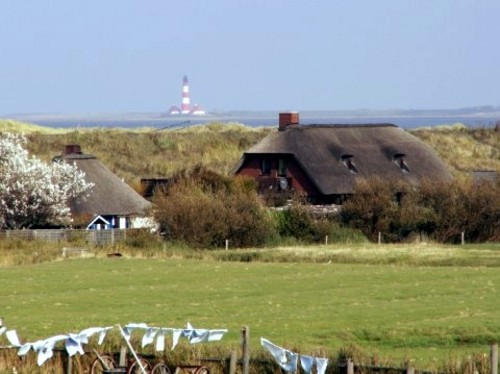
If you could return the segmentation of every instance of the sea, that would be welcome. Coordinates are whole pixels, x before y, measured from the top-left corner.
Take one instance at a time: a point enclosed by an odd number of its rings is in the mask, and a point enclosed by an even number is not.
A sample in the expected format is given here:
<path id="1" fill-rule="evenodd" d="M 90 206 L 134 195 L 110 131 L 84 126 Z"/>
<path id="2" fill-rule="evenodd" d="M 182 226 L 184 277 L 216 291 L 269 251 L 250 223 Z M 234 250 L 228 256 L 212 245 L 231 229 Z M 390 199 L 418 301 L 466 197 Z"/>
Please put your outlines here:
<path id="1" fill-rule="evenodd" d="M 178 129 L 187 127 L 212 123 L 231 124 L 240 124 L 252 127 L 278 127 L 278 114 L 254 114 L 242 113 L 244 114 L 222 115 L 188 116 L 170 116 L 158 114 L 80 115 L 15 115 L 7 118 L 48 127 L 59 128 L 116 128 L 129 129 L 146 127 L 158 130 Z M 463 124 L 467 127 L 493 127 L 500 122 L 500 113 L 453 115 L 434 116 L 408 115 L 396 116 L 392 115 L 364 116 L 349 115 L 347 116 L 327 114 L 319 115 L 313 112 L 309 114 L 300 114 L 300 125 L 323 124 L 383 124 L 390 123 L 406 129 L 447 125 Z"/>

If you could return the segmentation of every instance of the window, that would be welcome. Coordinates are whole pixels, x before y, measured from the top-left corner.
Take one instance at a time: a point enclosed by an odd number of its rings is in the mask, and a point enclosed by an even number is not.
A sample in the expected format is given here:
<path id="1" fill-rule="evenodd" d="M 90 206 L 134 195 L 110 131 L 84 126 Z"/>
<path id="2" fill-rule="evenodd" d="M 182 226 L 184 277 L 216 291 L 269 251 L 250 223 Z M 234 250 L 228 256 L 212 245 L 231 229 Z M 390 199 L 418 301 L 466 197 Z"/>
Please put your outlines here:
<path id="1" fill-rule="evenodd" d="M 401 153 L 398 153 L 394 155 L 394 161 L 401 171 L 408 173 L 410 172 L 410 170 L 407 165 L 406 162 L 405 158 L 405 154 Z"/>
<path id="2" fill-rule="evenodd" d="M 348 168 L 351 173 L 356 174 L 358 173 L 358 171 L 355 164 L 353 159 L 353 155 L 343 155 L 342 157 L 342 161 L 344 165 Z"/>
<path id="3" fill-rule="evenodd" d="M 286 164 L 286 160 L 280 158 L 278 161 L 278 176 L 282 177 L 286 177 L 287 173 Z"/>
<path id="4" fill-rule="evenodd" d="M 261 174 L 264 175 L 269 175 L 271 171 L 271 164 L 269 159 L 265 158 L 264 157 L 261 161 Z"/>

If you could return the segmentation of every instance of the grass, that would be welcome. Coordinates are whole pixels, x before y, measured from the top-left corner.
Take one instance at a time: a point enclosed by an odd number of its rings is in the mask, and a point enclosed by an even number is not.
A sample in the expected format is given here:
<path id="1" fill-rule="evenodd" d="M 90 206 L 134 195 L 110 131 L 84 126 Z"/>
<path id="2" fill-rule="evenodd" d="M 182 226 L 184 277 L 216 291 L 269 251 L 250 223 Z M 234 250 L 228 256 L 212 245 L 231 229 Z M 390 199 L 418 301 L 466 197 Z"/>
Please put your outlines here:
<path id="1" fill-rule="evenodd" d="M 270 128 L 254 128 L 235 123 L 231 124 L 212 123 L 206 125 L 192 126 L 178 130 L 156 131 L 150 128 L 123 129 L 115 128 L 89 128 L 55 129 L 0 119 L 0 131 L 21 132 L 28 135 L 28 150 L 43 160 L 49 161 L 55 156 L 61 154 L 66 144 L 80 144 L 84 152 L 92 153 L 110 169 L 138 190 L 140 177 L 167 177 L 182 169 L 190 169 L 197 165 L 202 165 L 221 174 L 227 174 L 234 167 L 245 151 L 276 129 Z M 409 132 L 434 149 L 455 177 L 462 179 L 470 178 L 473 170 L 500 170 L 499 133 L 492 128 L 468 128 L 459 124 L 451 126 L 442 126 L 414 129 Z"/>
<path id="2" fill-rule="evenodd" d="M 498 244 L 467 247 L 353 245 L 347 248 L 338 245 L 253 251 L 263 257 L 264 261 L 238 262 L 221 261 L 224 253 L 252 253 L 252 251 L 232 251 L 188 252 L 188 258 L 173 250 L 160 251 L 156 258 L 125 257 L 120 259 L 108 259 L 100 256 L 106 251 L 96 253 L 98 257 L 3 267 L 0 273 L 0 308 L 7 327 L 17 329 L 23 339 L 30 341 L 59 333 L 75 332 L 90 326 L 124 324 L 131 322 L 146 322 L 151 325 L 181 327 L 189 321 L 196 327 L 228 328 L 229 332 L 222 342 L 226 348 L 239 346 L 241 326 L 250 326 L 252 351 L 259 351 L 259 337 L 265 337 L 278 344 L 312 354 L 319 352 L 334 354 L 344 347 L 357 346 L 369 355 L 390 358 L 398 363 L 410 361 L 418 368 L 434 367 L 451 355 L 467 355 L 473 352 L 488 352 L 488 345 L 500 338 L 499 263 L 500 249 Z M 460 259 L 461 266 L 451 262 L 442 267 L 444 259 Z M 394 258 L 381 264 L 373 258 L 386 256 Z M 272 262 L 265 262 L 266 253 L 276 256 Z M 288 256 L 295 261 L 279 262 Z"/>
<path id="3" fill-rule="evenodd" d="M 0 119 L 0 133 L 5 132 L 25 134 L 31 134 L 35 133 L 42 134 L 63 134 L 69 131 L 66 129 L 59 129 L 41 126 L 36 125 L 19 121 L 9 120 Z"/>
<path id="4" fill-rule="evenodd" d="M 449 169 L 454 176 L 462 179 L 470 176 L 473 170 L 500 170 L 500 151 L 499 147 L 500 139 L 500 134 L 492 128 L 484 128 L 468 129 L 462 125 L 455 125 L 453 126 L 443 126 L 432 128 L 412 130 L 411 133 L 419 138 L 433 148 Z"/>

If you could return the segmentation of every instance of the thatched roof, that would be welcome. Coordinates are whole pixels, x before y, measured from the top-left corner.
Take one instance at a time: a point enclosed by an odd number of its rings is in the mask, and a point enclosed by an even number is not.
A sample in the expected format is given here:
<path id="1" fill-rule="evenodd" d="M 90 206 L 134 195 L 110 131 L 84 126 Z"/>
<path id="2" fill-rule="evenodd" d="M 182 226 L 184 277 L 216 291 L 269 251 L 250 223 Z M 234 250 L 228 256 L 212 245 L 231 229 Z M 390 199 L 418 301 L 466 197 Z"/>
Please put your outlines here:
<path id="1" fill-rule="evenodd" d="M 386 179 L 395 178 L 404 179 L 414 184 L 425 177 L 435 180 L 450 180 L 451 176 L 444 164 L 430 147 L 404 130 L 392 124 L 377 124 L 375 125 L 299 125 L 289 126 L 282 130 L 272 133 L 245 153 L 238 170 L 244 165 L 245 158 L 258 155 L 281 154 L 294 158 L 322 194 L 326 195 L 337 194 L 348 194 L 354 191 L 355 183 L 358 178 L 380 177 Z M 345 163 L 350 161 L 354 166 L 354 171 Z"/>
<path id="2" fill-rule="evenodd" d="M 78 169 L 84 172 L 86 181 L 94 183 L 89 195 L 84 199 L 78 200 L 72 204 L 71 209 L 74 214 L 80 215 L 84 214 L 97 215 L 106 215 L 129 216 L 143 215 L 152 204 L 145 199 L 126 183 L 106 167 L 93 155 L 80 153 L 77 146 L 77 151 L 68 153 L 54 158 L 56 160 L 62 160 L 68 163 L 74 164 Z"/>

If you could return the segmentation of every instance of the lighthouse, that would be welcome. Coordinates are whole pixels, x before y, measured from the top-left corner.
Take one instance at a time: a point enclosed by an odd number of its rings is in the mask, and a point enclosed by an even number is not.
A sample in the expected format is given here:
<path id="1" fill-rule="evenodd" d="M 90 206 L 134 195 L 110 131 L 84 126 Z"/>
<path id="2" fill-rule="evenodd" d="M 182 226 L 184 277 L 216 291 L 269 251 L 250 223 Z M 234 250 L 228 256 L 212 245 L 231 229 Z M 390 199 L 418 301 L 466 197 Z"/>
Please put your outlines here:
<path id="1" fill-rule="evenodd" d="M 187 75 L 186 74 L 183 78 L 182 95 L 181 114 L 189 114 L 191 110 L 190 106 L 189 85 Z"/>
<path id="2" fill-rule="evenodd" d="M 191 105 L 188 78 L 185 74 L 183 78 L 182 93 L 182 101 L 180 107 L 176 105 L 172 105 L 168 111 L 168 115 L 190 115 L 201 116 L 206 115 L 206 111 L 202 109 L 202 107 L 197 104 Z"/>

